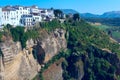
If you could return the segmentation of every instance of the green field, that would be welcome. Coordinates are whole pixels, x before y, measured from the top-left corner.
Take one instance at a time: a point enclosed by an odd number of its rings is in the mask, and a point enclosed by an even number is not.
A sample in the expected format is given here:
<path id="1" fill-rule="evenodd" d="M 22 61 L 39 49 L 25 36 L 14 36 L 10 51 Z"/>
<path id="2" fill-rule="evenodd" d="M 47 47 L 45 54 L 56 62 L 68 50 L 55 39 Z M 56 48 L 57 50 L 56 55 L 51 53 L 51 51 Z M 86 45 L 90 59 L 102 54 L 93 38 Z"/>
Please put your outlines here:
<path id="1" fill-rule="evenodd" d="M 112 31 L 112 36 L 117 39 L 120 38 L 120 32 L 114 31 L 113 33 Z"/>
<path id="2" fill-rule="evenodd" d="M 112 37 L 116 40 L 120 39 L 120 32 L 119 27 L 108 26 L 104 25 L 94 25 L 94 27 L 95 27 L 106 32 L 107 34 L 109 30 L 111 31 L 112 35 Z"/>
<path id="3" fill-rule="evenodd" d="M 105 30 L 109 28 L 110 28 L 110 26 L 102 25 L 95 25 L 95 27 L 100 29 L 101 30 Z"/>
<path id="4" fill-rule="evenodd" d="M 99 25 L 94 27 L 101 29 L 100 30 L 106 31 L 106 29 L 108 29 L 112 30 L 112 37 L 116 39 L 119 39 L 120 37 L 120 31 L 114 30 L 113 29 L 114 27 L 103 25 Z"/>

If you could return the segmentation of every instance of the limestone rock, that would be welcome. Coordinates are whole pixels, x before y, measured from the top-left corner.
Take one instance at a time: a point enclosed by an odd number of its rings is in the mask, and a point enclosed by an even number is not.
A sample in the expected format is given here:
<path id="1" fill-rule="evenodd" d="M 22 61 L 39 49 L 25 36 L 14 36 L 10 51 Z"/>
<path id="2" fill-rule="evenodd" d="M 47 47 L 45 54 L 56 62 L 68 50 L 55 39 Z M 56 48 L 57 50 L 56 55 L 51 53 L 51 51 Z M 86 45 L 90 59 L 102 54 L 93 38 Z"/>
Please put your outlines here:
<path id="1" fill-rule="evenodd" d="M 65 33 L 66 33 L 65 30 L 61 29 L 56 29 L 56 30 L 49 35 L 50 34 L 45 35 L 47 36 L 43 38 L 38 40 L 39 43 L 41 43 L 40 46 L 44 49 L 45 55 L 45 62 L 47 62 L 49 60 L 55 55 L 62 49 L 66 49 L 67 43 L 66 44 Z"/>
<path id="2" fill-rule="evenodd" d="M 41 54 L 36 57 L 42 56 L 40 55 L 44 53 L 45 54 L 45 58 L 44 62 L 47 62 L 49 60 L 55 55 L 63 48 L 64 50 L 66 47 L 66 40 L 64 36 L 65 35 L 65 31 L 61 29 L 56 29 L 56 30 L 50 33 L 46 32 L 47 33 L 42 33 L 44 34 L 42 38 L 39 38 L 36 40 L 31 39 L 26 42 L 26 48 L 22 50 L 20 42 L 13 42 L 13 40 L 12 39 L 4 41 L 3 43 L 0 43 L 0 48 L 3 54 L 3 56 L 0 56 L 0 80 L 30 80 L 35 77 L 38 73 L 38 72 L 41 68 L 41 65 L 39 64 L 37 58 L 36 60 L 33 54 L 33 48 L 35 45 L 37 50 L 38 49 L 40 53 L 37 54 Z"/>

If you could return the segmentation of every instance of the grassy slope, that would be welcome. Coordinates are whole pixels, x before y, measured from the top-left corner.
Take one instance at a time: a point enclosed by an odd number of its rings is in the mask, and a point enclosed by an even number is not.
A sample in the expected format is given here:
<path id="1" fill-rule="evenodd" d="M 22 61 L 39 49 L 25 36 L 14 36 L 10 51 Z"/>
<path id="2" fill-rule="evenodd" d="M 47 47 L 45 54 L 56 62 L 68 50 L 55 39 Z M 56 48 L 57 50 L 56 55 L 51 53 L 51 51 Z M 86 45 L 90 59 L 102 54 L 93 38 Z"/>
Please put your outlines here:
<path id="1" fill-rule="evenodd" d="M 116 40 L 120 39 L 120 31 L 116 29 L 111 26 L 103 25 L 95 25 L 93 26 L 99 29 L 107 32 L 107 28 L 108 29 L 112 31 L 112 37 Z M 116 30 L 113 30 L 114 29 Z"/>
<path id="2" fill-rule="evenodd" d="M 112 36 L 117 39 L 120 38 L 120 32 L 115 31 L 115 32 L 112 33 Z"/>
<path id="3" fill-rule="evenodd" d="M 111 27 L 104 25 L 94 25 L 95 27 L 101 30 L 105 30 Z"/>

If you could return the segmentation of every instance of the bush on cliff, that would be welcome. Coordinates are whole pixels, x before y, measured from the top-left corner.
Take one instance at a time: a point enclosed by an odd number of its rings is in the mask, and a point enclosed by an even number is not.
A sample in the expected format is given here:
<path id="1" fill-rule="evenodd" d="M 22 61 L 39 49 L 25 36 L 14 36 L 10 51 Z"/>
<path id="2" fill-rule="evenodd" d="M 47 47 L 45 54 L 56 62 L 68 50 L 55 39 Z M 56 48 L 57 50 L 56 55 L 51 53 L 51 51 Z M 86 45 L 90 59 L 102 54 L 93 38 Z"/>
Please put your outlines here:
<path id="1" fill-rule="evenodd" d="M 25 48 L 26 46 L 26 41 L 29 39 L 34 39 L 38 37 L 39 35 L 38 31 L 31 29 L 33 30 L 28 30 L 25 32 L 24 30 L 26 29 L 24 27 L 18 26 L 14 28 L 11 28 L 10 30 L 11 34 L 14 41 L 17 42 L 15 41 L 20 41 L 21 43 L 22 48 Z"/>

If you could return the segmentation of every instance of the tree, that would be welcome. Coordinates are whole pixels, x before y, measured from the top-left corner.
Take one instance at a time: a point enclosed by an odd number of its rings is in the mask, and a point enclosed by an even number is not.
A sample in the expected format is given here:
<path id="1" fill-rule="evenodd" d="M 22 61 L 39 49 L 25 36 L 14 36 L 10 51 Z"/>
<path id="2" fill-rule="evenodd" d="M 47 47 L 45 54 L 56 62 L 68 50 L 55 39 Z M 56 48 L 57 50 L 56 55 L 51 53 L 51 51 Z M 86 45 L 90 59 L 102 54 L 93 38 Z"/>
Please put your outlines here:
<path id="1" fill-rule="evenodd" d="M 54 10 L 53 6 L 52 8 L 51 6 L 50 10 Z"/>
<path id="2" fill-rule="evenodd" d="M 79 13 L 77 13 L 73 15 L 73 19 L 76 21 L 80 19 Z"/>
<path id="3" fill-rule="evenodd" d="M 14 41 L 17 42 L 15 41 L 20 41 L 21 36 L 23 36 L 24 32 L 24 27 L 17 26 L 19 27 L 11 28 L 10 31 L 11 33 Z"/>
<path id="4" fill-rule="evenodd" d="M 61 10 L 57 9 L 53 11 L 55 12 L 54 13 L 55 17 L 61 18 L 63 14 L 63 12 Z"/>
<path id="5" fill-rule="evenodd" d="M 0 32 L 0 43 L 2 40 L 2 36 L 3 36 L 2 32 Z"/>

